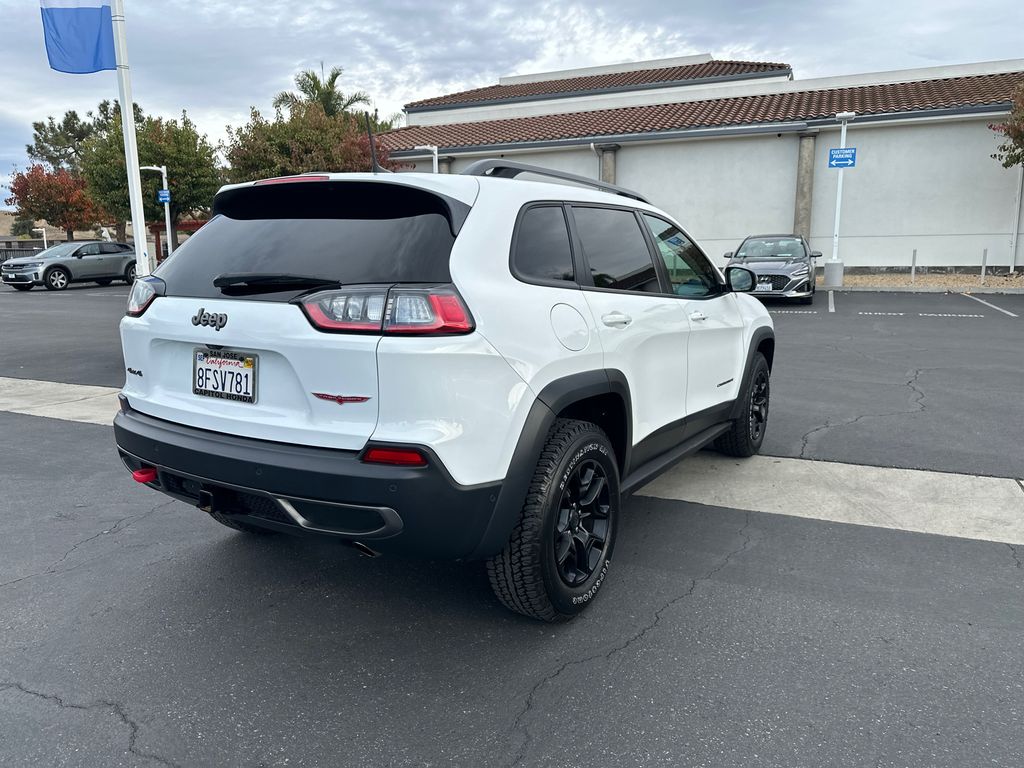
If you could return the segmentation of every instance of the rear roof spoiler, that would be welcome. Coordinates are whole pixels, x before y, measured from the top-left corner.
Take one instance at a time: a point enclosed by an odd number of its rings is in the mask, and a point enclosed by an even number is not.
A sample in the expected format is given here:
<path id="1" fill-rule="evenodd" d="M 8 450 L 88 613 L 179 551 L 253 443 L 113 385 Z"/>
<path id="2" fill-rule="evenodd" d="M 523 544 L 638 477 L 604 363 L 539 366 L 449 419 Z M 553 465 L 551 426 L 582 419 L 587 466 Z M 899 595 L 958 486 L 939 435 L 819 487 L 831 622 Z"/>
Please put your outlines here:
<path id="1" fill-rule="evenodd" d="M 473 163 L 462 171 L 460 175 L 477 176 L 485 176 L 514 179 L 521 174 L 528 173 L 574 183 L 650 204 L 648 200 L 638 193 L 620 186 L 574 174 L 502 159 L 483 159 Z"/>

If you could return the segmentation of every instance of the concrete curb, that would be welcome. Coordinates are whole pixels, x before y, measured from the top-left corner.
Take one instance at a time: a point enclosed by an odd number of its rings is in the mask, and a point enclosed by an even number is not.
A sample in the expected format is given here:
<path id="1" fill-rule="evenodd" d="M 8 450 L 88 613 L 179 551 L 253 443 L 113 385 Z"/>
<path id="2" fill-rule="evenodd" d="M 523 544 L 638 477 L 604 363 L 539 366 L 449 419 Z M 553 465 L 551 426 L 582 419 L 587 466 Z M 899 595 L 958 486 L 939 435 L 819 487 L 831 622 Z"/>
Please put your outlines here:
<path id="1" fill-rule="evenodd" d="M 832 290 L 838 292 L 871 292 L 894 293 L 943 293 L 960 294 L 1003 295 L 1024 295 L 1024 288 L 1007 288 L 999 289 L 995 288 L 979 287 L 964 291 L 952 290 L 947 288 L 933 287 L 900 286 L 892 287 L 837 286 L 836 286 L 818 286 L 818 290 L 827 291 Z"/>

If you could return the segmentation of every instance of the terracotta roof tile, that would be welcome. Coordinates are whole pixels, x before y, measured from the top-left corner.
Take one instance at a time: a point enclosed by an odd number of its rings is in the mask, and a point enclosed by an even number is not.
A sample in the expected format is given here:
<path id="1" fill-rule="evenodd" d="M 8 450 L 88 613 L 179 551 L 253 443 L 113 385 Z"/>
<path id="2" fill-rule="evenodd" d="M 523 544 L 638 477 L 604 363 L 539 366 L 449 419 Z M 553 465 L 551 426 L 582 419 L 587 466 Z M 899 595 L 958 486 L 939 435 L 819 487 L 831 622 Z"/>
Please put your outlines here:
<path id="1" fill-rule="evenodd" d="M 443 148 L 502 145 L 700 128 L 825 119 L 843 111 L 856 111 L 859 116 L 1001 104 L 1011 101 L 1013 89 L 1024 80 L 1024 71 L 911 82 L 714 99 L 681 103 L 632 107 L 466 123 L 406 127 L 382 135 L 382 140 L 391 151 L 411 150 L 417 145 L 435 144 Z"/>
<path id="2" fill-rule="evenodd" d="M 505 85 L 493 85 L 413 102 L 405 105 L 406 109 L 412 109 L 469 103 L 502 101 L 524 97 L 595 91 L 657 84 L 666 87 L 695 80 L 715 79 L 770 72 L 780 74 L 787 74 L 792 70 L 788 64 L 776 63 L 714 60 L 704 63 L 617 73 L 601 74 L 554 80 Z"/>

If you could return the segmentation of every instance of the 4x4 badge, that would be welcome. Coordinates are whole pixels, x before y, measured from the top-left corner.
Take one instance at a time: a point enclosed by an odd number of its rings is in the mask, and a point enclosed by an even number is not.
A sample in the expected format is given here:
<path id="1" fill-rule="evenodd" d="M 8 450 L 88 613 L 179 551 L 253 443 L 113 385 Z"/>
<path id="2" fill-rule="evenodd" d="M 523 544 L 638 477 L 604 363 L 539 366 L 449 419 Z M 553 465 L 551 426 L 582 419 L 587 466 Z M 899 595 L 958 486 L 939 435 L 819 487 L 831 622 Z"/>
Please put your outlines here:
<path id="1" fill-rule="evenodd" d="M 228 320 L 227 314 L 223 313 L 207 313 L 204 308 L 200 308 L 195 315 L 191 319 L 193 326 L 205 326 L 214 327 L 218 332 L 225 326 Z"/>

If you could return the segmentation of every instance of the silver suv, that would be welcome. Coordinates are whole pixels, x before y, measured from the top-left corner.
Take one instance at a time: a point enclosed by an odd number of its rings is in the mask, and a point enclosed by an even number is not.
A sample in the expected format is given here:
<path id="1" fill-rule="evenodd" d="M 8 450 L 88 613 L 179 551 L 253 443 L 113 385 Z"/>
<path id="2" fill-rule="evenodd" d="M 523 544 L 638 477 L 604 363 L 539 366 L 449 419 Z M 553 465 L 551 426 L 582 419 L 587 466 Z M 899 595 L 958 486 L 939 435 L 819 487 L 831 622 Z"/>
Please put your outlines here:
<path id="1" fill-rule="evenodd" d="M 43 285 L 49 290 L 63 290 L 72 282 L 95 282 L 101 285 L 108 285 L 114 280 L 123 280 L 130 284 L 134 282 L 136 267 L 133 247 L 123 243 L 95 241 L 61 243 L 28 256 L 13 258 L 4 262 L 0 268 L 0 281 L 20 291 L 27 291 L 38 285 Z"/>

